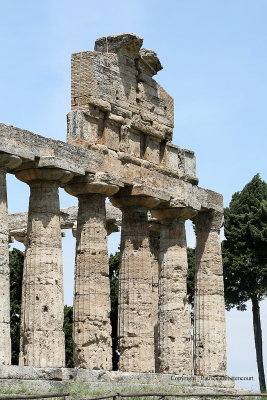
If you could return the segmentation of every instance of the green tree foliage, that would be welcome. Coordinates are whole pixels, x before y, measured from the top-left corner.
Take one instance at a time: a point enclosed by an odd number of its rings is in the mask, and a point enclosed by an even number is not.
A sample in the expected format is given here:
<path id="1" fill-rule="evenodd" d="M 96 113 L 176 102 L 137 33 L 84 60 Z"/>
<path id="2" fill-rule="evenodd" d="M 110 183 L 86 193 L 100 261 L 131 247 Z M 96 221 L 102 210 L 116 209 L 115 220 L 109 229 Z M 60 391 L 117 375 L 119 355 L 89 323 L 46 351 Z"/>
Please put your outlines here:
<path id="1" fill-rule="evenodd" d="M 65 349 L 66 367 L 69 368 L 73 368 L 74 366 L 73 353 L 73 340 L 72 335 L 73 315 L 73 308 L 74 307 L 65 305 L 64 308 L 64 319 L 63 330 L 65 334 Z"/>
<path id="2" fill-rule="evenodd" d="M 20 318 L 21 300 L 22 280 L 24 257 L 24 253 L 18 249 L 14 248 L 9 253 L 10 279 L 10 324 L 11 334 L 12 350 L 12 354 L 11 361 L 12 359 L 12 364 L 16 365 L 18 364 L 19 352 L 20 326 Z"/>
<path id="3" fill-rule="evenodd" d="M 225 225 L 224 227 L 226 240 L 223 243 L 223 253 L 225 296 L 227 309 L 235 307 L 240 310 L 246 310 L 246 301 L 251 300 L 252 304 L 254 335 L 260 386 L 262 392 L 266 391 L 266 387 L 263 363 L 262 350 L 262 338 L 259 302 L 267 296 L 267 185 L 257 173 L 253 178 L 244 188 L 241 192 L 238 192 L 233 195 L 229 207 L 225 209 Z"/>
<path id="4" fill-rule="evenodd" d="M 109 269 L 110 287 L 111 309 L 110 318 L 111 322 L 112 334 L 112 358 L 113 370 L 118 370 L 119 353 L 118 350 L 118 334 L 117 330 L 118 320 L 118 301 L 119 279 L 118 281 L 119 273 L 119 267 L 120 253 L 116 251 L 115 255 L 111 254 L 109 258 Z"/>
<path id="5" fill-rule="evenodd" d="M 187 276 L 187 289 L 188 301 L 191 306 L 191 323 L 193 327 L 194 319 L 194 315 L 193 311 L 194 305 L 194 294 L 195 274 L 195 249 L 191 248 L 187 248 L 188 269 Z"/>
<path id="6" fill-rule="evenodd" d="M 195 249 L 191 248 L 187 248 L 188 267 L 187 280 L 187 288 L 188 300 L 191 306 L 194 307 L 194 293 L 195 273 Z"/>

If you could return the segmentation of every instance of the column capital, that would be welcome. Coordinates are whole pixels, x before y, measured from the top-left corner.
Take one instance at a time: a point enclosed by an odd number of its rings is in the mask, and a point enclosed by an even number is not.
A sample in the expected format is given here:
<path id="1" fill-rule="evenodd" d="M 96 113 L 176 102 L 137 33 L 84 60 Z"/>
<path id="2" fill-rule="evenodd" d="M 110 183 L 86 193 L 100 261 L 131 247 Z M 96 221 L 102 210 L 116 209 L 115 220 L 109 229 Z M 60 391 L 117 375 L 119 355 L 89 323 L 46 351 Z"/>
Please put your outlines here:
<path id="1" fill-rule="evenodd" d="M 110 200 L 111 202 L 114 206 L 124 210 L 127 209 L 143 209 L 147 211 L 147 210 L 151 209 L 156 206 L 160 203 L 160 200 L 156 198 L 151 197 L 139 196 L 125 196 L 123 197 L 112 197 Z"/>
<path id="2" fill-rule="evenodd" d="M 133 186 L 128 186 L 120 189 L 118 193 L 110 199 L 111 203 L 116 207 L 123 209 L 132 208 L 139 208 L 149 210 L 155 207 L 159 206 L 160 203 L 164 202 L 169 201 L 169 196 L 165 192 L 146 185 L 135 185 Z"/>
<path id="3" fill-rule="evenodd" d="M 119 180 L 114 174 L 108 173 L 98 173 L 94 174 L 92 173 L 88 173 L 83 176 L 77 176 L 72 179 L 64 189 L 68 193 L 74 196 L 78 196 L 88 194 L 102 194 L 106 196 L 111 196 L 118 192 L 119 189 L 122 184 Z"/>
<path id="4" fill-rule="evenodd" d="M 4 169 L 8 171 L 12 169 L 14 169 L 18 167 L 22 162 L 21 158 L 17 156 L 11 154 L 5 153 L 0 153 L 0 168 Z"/>
<path id="5" fill-rule="evenodd" d="M 195 224 L 196 222 L 197 230 L 202 231 L 208 232 L 213 231 L 220 231 L 220 229 L 223 225 L 224 220 L 224 216 L 223 212 L 214 210 L 210 210 L 206 212 L 200 212 L 194 219 Z"/>
<path id="6" fill-rule="evenodd" d="M 73 177 L 73 174 L 69 171 L 63 169 L 55 168 L 31 168 L 27 169 L 23 169 L 16 172 L 15 175 L 18 179 L 30 185 L 42 182 L 43 181 L 58 182 L 59 185 L 66 183 Z"/>
<path id="7" fill-rule="evenodd" d="M 184 220 L 190 219 L 197 215 L 198 211 L 191 207 L 181 207 L 177 208 L 165 208 L 155 209 L 151 211 L 152 216 L 156 218 L 163 224 L 168 224 L 175 220 L 181 220 L 186 221 Z"/>

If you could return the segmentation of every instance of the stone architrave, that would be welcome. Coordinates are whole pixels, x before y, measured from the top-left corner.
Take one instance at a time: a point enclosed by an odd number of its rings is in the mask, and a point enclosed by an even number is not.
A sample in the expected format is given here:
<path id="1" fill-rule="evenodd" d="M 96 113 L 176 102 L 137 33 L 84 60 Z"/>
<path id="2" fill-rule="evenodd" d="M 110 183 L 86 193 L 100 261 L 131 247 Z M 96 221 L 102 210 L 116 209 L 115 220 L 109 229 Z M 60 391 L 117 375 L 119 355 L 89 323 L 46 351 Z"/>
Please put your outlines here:
<path id="1" fill-rule="evenodd" d="M 195 373 L 205 375 L 225 375 L 225 336 L 221 256 L 219 240 L 218 215 L 223 213 L 223 200 L 221 195 L 198 186 L 195 154 L 191 151 L 172 144 L 174 122 L 173 99 L 153 78 L 162 67 L 157 54 L 150 50 L 141 48 L 143 40 L 135 34 L 110 35 L 97 39 L 94 51 L 79 52 L 72 56 L 71 111 L 68 115 L 67 143 L 51 139 L 0 122 L 0 153 L 9 153 L 21 157 L 22 165 L 9 170 L 31 186 L 31 193 L 22 305 L 22 327 L 20 364 L 49 367 L 64 365 L 63 308 L 62 269 L 57 185 L 65 185 L 63 169 L 83 180 L 88 173 L 95 176 L 105 175 L 102 182 L 95 181 L 90 200 L 85 199 L 88 193 L 79 193 L 80 205 L 77 262 L 84 274 L 86 262 L 82 260 L 83 254 L 97 261 L 97 254 L 90 253 L 82 235 L 95 242 L 98 236 L 104 238 L 103 220 L 104 216 L 102 208 L 104 193 L 96 189 L 108 183 L 111 172 L 118 177 L 120 190 L 114 196 L 114 204 L 123 210 L 119 312 L 120 368 L 125 371 L 154 372 L 154 326 L 156 319 L 155 304 L 156 293 L 152 291 L 156 264 L 155 253 L 151 259 L 152 248 L 147 227 L 147 210 L 154 208 L 191 208 L 201 212 L 197 218 L 198 232 L 196 284 L 195 346 L 194 357 Z M 178 215 L 173 223 L 163 223 L 162 234 L 166 239 L 162 246 L 162 262 L 164 274 L 173 269 L 176 277 L 176 262 L 170 258 L 174 247 L 179 249 L 179 263 L 184 283 L 185 255 L 183 236 L 184 228 Z M 170 357 L 183 359 L 181 348 L 175 347 L 175 351 Z M 3 240 L 2 251 L 6 255 L 6 233 L 3 227 L 1 236 Z M 4 227 L 6 200 L 3 196 L 1 217 Z M 0 277 L 0 287 L 8 287 L 5 272 Z M 65 223 L 75 231 L 74 222 L 64 215 Z M 171 320 L 165 319 L 164 312 L 161 321 L 163 327 L 170 326 Z M 4 308 L 3 321 L 8 313 L 4 306 L 0 312 L 0 324 Z M 97 216 L 95 220 L 88 210 L 88 203 Z M 78 314 L 82 315 L 83 304 L 80 298 Z M 191 367 L 188 363 L 181 372 L 186 374 Z M 161 304 L 170 303 L 167 297 L 162 296 Z M 163 338 L 172 339 L 173 335 L 163 333 Z M 3 267 L 1 271 L 6 271 L 6 261 L 3 255 Z M 167 372 L 168 364 L 161 363 L 162 369 Z M 170 234 L 172 230 L 178 235 L 174 240 Z M 20 238 L 24 241 L 22 232 L 15 230 Z M 82 281 L 80 293 L 86 293 Z M 90 346 L 81 339 L 82 347 Z M 104 246 L 101 251 L 106 263 Z M 162 341 L 161 348 L 170 346 Z M 163 275 L 162 284 L 169 281 Z M 98 365 L 103 365 L 102 355 Z"/>
<path id="2" fill-rule="evenodd" d="M 17 167 L 21 162 L 21 158 L 8 154 L 0 154 L 0 365 L 11 365 L 11 350 L 10 327 L 10 287 L 9 258 L 8 241 L 9 237 L 8 220 L 7 192 L 6 187 L 6 172 L 11 168 Z"/>
<path id="3" fill-rule="evenodd" d="M 70 172 L 54 168 L 44 169 L 34 169 L 22 170 L 16 173 L 17 178 L 29 184 L 30 188 L 27 240 L 24 265 L 22 291 L 21 322 L 21 331 L 19 364 L 23 366 L 46 367 L 65 367 L 65 351 L 63 326 L 64 312 L 62 250 L 60 220 L 60 210 L 58 188 L 60 184 L 68 181 L 73 176 Z"/>
<path id="4" fill-rule="evenodd" d="M 118 332 L 120 356 L 119 366 L 119 370 L 130 372 L 155 372 L 154 347 L 154 319 L 152 303 L 152 269 L 151 265 L 152 259 L 149 241 L 149 236 L 147 214 L 148 210 L 159 204 L 159 200 L 155 198 L 134 196 L 115 196 L 110 199 L 114 206 L 118 206 L 122 211 L 121 243 L 120 248 L 121 256 L 120 260 L 118 314 Z"/>
<path id="5" fill-rule="evenodd" d="M 106 196 L 112 195 L 118 191 L 118 186 L 101 182 L 93 182 L 94 177 L 91 177 L 89 173 L 87 176 L 75 179 L 64 189 L 69 193 L 78 197 L 78 212 L 76 238 L 76 249 L 74 295 L 73 324 L 74 358 L 75 367 L 82 368 L 102 370 L 112 370 L 112 348 L 110 314 L 111 309 L 110 304 L 110 288 L 108 255 L 107 232 L 105 200 Z"/>
<path id="6" fill-rule="evenodd" d="M 211 211 L 199 213 L 196 219 L 196 236 L 197 240 L 196 251 L 196 266 L 195 285 L 194 308 L 195 312 L 194 333 L 194 369 L 195 375 L 212 376 L 227 376 L 226 363 L 226 343 L 225 320 L 225 312 L 223 272 L 221 249 L 220 230 L 223 216 L 221 212 Z"/>
<path id="7" fill-rule="evenodd" d="M 164 209 L 152 211 L 152 215 L 159 219 L 161 223 L 159 267 L 159 372 L 164 373 L 171 373 L 179 375 L 192 375 L 192 370 L 193 366 L 192 359 L 191 326 L 191 322 L 189 306 L 187 296 L 187 271 L 188 267 L 187 258 L 187 250 L 185 226 L 185 219 L 192 218 L 196 213 L 193 209 Z"/>

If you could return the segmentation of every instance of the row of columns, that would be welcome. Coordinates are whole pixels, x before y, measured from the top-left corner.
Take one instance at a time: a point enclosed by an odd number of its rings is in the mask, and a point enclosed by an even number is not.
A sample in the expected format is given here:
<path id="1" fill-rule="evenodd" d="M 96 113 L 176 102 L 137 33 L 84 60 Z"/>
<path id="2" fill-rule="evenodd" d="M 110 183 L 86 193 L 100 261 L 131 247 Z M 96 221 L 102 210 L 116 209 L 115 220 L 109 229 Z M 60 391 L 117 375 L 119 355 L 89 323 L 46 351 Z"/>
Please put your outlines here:
<path id="1" fill-rule="evenodd" d="M 131 196 L 117 186 L 105 183 L 94 182 L 90 174 L 72 180 L 72 174 L 67 171 L 52 168 L 22 170 L 16 173 L 17 178 L 29 184 L 31 191 L 29 204 L 27 238 L 23 279 L 21 322 L 20 365 L 29 365 L 39 367 L 63 367 L 65 363 L 63 324 L 63 288 L 62 257 L 58 187 L 64 184 L 67 192 L 78 197 L 79 207 L 77 224 L 75 274 L 73 333 L 75 366 L 82 368 L 112 370 L 112 352 L 110 315 L 110 295 L 105 202 L 106 196 L 111 196 L 111 202 L 122 210 L 119 288 L 118 332 L 120 355 L 119 367 L 120 371 L 153 372 L 172 373 L 191 376 L 193 369 L 197 375 L 226 375 L 226 357 L 223 282 L 219 232 L 221 224 L 221 215 L 211 212 L 200 213 L 196 216 L 195 210 L 177 209 L 156 209 L 153 214 L 160 222 L 160 241 L 156 232 L 153 240 L 149 240 L 147 212 L 160 205 L 159 199 L 142 196 Z M 0 309 L 0 330 L 5 336 L 4 343 L 8 344 L 0 355 L 0 364 L 10 364 L 8 253 L 8 233 L 3 227 L 0 233 L 1 244 L 0 287 L 1 304 Z M 186 278 L 187 274 L 187 257 L 185 227 L 185 219 L 195 216 L 197 241 L 196 254 L 196 274 L 194 348 L 192 356 L 190 312 L 187 300 Z M 7 213 L 5 181 L 6 168 L 2 167 L 0 176 L 1 182 L 1 214 L 2 226 L 7 228 Z M 158 240 L 159 262 L 155 253 Z M 158 294 L 155 286 L 158 280 Z"/>

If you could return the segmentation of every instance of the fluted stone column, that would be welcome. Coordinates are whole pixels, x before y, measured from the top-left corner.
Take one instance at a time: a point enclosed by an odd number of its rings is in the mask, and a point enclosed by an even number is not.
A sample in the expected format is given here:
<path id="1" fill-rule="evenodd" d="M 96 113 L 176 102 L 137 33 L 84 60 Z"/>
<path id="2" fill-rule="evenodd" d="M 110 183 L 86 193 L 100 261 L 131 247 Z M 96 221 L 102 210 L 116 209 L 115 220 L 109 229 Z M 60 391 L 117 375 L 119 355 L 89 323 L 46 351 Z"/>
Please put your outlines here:
<path id="1" fill-rule="evenodd" d="M 196 375 L 218 375 L 223 376 L 227 375 L 226 364 L 226 343 L 225 320 L 225 313 L 223 273 L 221 250 L 220 229 L 222 222 L 222 214 L 214 211 L 199 213 L 196 219 L 196 237 L 197 241 L 196 250 L 196 265 L 195 286 L 194 309 L 195 314 L 194 331 L 194 370 Z"/>
<path id="2" fill-rule="evenodd" d="M 89 183 L 85 176 L 75 180 L 65 188 L 67 192 L 79 198 L 76 240 L 75 279 L 74 288 L 73 330 L 74 352 L 74 359 L 75 367 L 93 369 L 112 370 L 112 347 L 110 313 L 110 288 L 108 254 L 107 234 L 105 200 L 106 196 L 110 195 L 118 191 L 118 187 L 115 185 Z"/>
<path id="3" fill-rule="evenodd" d="M 185 227 L 185 220 L 195 214 L 195 211 L 190 209 L 165 209 L 153 211 L 153 215 L 161 221 L 159 268 L 159 372 L 164 373 L 172 373 L 182 375 L 192 375 L 193 364 L 192 359 L 191 326 L 191 322 L 189 306 L 187 296 L 187 271 L 188 267 L 187 258 L 187 249 Z"/>
<path id="4" fill-rule="evenodd" d="M 141 197 L 122 197 L 118 198 L 115 196 L 111 200 L 114 205 L 120 207 L 122 211 L 121 244 L 120 248 L 121 254 L 120 263 L 119 286 L 119 311 L 118 332 L 120 355 L 119 370 L 123 371 L 144 372 L 155 372 L 154 349 L 154 333 L 152 299 L 152 270 L 151 263 L 152 259 L 149 241 L 147 214 L 148 209 L 160 203 L 157 199 Z"/>
<path id="5" fill-rule="evenodd" d="M 158 361 L 159 353 L 158 343 L 159 337 L 158 314 L 159 288 L 159 264 L 160 230 L 160 223 L 152 222 L 149 225 L 149 239 L 151 255 L 152 256 L 151 263 L 152 285 L 152 315 L 154 330 L 154 348 L 155 368 L 155 372 L 158 372 L 159 368 L 159 359 Z"/>
<path id="6" fill-rule="evenodd" d="M 65 182 L 73 176 L 66 170 L 52 169 L 30 169 L 16 173 L 17 178 L 29 184 L 31 193 L 29 204 L 27 238 L 23 275 L 22 292 L 20 349 L 19 364 L 24 366 L 47 367 L 65 367 L 65 352 L 63 326 L 64 313 L 62 253 L 60 218 L 60 210 L 58 188 L 60 182 Z"/>
<path id="7" fill-rule="evenodd" d="M 0 365 L 11 365 L 11 350 L 10 327 L 10 284 L 8 240 L 9 239 L 8 220 L 7 194 L 6 187 L 6 173 L 9 168 L 14 168 L 21 163 L 21 159 L 18 157 L 6 154 L 0 154 Z"/>

